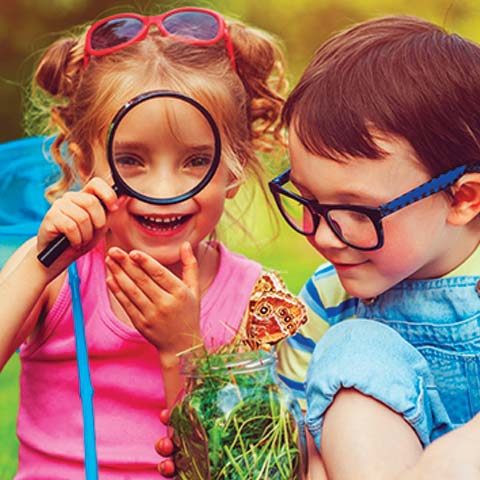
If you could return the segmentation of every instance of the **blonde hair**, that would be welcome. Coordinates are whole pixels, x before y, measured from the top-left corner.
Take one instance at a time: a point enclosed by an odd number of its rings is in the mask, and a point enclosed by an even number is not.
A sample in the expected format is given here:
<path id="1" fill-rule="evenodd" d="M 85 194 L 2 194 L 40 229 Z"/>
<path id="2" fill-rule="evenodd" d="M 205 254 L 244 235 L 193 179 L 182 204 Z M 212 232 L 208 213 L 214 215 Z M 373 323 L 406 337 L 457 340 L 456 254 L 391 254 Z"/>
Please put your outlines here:
<path id="1" fill-rule="evenodd" d="M 48 134 L 56 136 L 51 153 L 61 169 L 61 178 L 46 191 L 49 201 L 61 195 L 80 179 L 79 172 L 94 172 L 92 145 L 99 140 L 103 146 L 108 128 L 115 113 L 127 100 L 155 85 L 181 92 L 196 99 L 208 109 L 219 126 L 224 145 L 222 158 L 236 183 L 241 183 L 250 175 L 262 179 L 263 167 L 255 152 L 274 150 L 281 140 L 280 116 L 286 85 L 282 50 L 274 38 L 262 31 L 245 25 L 231 19 L 227 23 L 234 50 L 237 72 L 233 70 L 223 41 L 213 45 L 200 47 L 162 37 L 158 31 L 151 30 L 145 39 L 115 53 L 90 59 L 88 67 L 84 68 L 83 61 L 86 27 L 78 34 L 57 40 L 43 53 L 34 76 L 31 106 L 26 120 L 35 126 L 34 134 Z M 79 148 L 81 155 L 74 154 Z"/>

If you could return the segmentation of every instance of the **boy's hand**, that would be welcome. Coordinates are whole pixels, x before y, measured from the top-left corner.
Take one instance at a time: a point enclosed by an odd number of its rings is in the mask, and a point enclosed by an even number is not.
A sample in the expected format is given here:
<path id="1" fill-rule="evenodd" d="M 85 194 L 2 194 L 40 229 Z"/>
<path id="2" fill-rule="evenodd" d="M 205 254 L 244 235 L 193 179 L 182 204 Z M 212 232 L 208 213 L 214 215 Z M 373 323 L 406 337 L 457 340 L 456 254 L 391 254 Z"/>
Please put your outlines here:
<path id="1" fill-rule="evenodd" d="M 182 280 L 150 256 L 137 250 L 127 253 L 115 246 L 108 251 L 107 263 L 108 271 L 107 285 L 112 293 L 122 306 L 134 325 L 159 351 L 161 356 L 174 358 L 176 354 L 197 344 L 201 340 L 200 325 L 200 299 L 197 261 L 188 242 L 181 245 L 180 254 L 183 265 Z"/>
<path id="2" fill-rule="evenodd" d="M 54 202 L 46 214 L 39 228 L 37 239 L 37 249 L 40 253 L 49 243 L 60 235 L 65 235 L 69 240 L 71 247 L 55 261 L 51 273 L 56 274 L 62 271 L 73 261 L 91 249 L 104 234 L 107 228 L 107 212 L 102 204 L 104 204 L 109 213 L 118 209 L 118 198 L 114 190 L 102 178 L 92 178 L 80 192 L 68 192 L 62 197 Z"/>

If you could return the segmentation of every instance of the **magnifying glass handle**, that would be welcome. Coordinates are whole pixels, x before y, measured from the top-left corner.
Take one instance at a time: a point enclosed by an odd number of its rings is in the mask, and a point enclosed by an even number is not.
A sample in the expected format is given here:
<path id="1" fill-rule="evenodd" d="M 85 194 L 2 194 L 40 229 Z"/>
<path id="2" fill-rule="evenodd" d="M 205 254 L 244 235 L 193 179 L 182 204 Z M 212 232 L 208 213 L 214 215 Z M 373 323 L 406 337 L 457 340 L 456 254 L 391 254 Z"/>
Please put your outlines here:
<path id="1" fill-rule="evenodd" d="M 40 253 L 37 257 L 40 262 L 46 267 L 50 267 L 53 263 L 70 245 L 68 238 L 64 235 L 60 235 L 50 242 Z"/>

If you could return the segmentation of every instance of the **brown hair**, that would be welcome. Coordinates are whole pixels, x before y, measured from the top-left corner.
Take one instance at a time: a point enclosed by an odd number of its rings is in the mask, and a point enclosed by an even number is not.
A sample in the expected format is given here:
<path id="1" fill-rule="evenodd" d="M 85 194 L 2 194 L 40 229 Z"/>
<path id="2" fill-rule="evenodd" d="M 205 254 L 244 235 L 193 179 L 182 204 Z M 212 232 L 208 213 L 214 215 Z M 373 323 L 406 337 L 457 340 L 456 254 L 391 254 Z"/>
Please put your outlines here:
<path id="1" fill-rule="evenodd" d="M 336 35 L 320 47 L 286 102 L 283 112 L 283 119 L 288 125 L 292 122 L 301 141 L 307 150 L 315 154 L 332 158 L 359 156 L 373 159 L 382 157 L 382 153 L 372 139 L 372 128 L 403 137 L 412 145 L 419 159 L 433 176 L 462 164 L 480 161 L 480 46 L 472 42 L 419 18 L 408 16 L 389 16 L 360 23 Z"/>
<path id="2" fill-rule="evenodd" d="M 223 41 L 215 45 L 199 47 L 162 37 L 158 31 L 151 30 L 145 39 L 113 54 L 91 58 L 87 68 L 82 65 L 86 28 L 82 28 L 79 34 L 57 40 L 45 51 L 37 67 L 33 84 L 33 101 L 26 120 L 36 126 L 34 133 L 57 135 L 52 147 L 52 154 L 62 171 L 61 179 L 47 191 L 47 197 L 51 200 L 67 191 L 78 178 L 78 172 L 93 172 L 92 144 L 97 140 L 104 144 L 109 124 L 117 110 L 130 98 L 151 88 L 167 88 L 187 94 L 204 104 L 218 124 L 224 141 L 223 158 L 235 180 L 241 183 L 249 173 L 260 178 L 264 169 L 254 152 L 272 150 L 280 140 L 280 116 L 286 84 L 284 77 L 284 64 L 282 51 L 277 41 L 264 32 L 232 20 L 227 22 L 234 49 L 237 73 L 233 70 Z M 74 155 L 78 147 L 83 155 Z M 66 144 L 71 152 L 65 155 Z M 45 127 L 40 132 L 39 123 Z"/>

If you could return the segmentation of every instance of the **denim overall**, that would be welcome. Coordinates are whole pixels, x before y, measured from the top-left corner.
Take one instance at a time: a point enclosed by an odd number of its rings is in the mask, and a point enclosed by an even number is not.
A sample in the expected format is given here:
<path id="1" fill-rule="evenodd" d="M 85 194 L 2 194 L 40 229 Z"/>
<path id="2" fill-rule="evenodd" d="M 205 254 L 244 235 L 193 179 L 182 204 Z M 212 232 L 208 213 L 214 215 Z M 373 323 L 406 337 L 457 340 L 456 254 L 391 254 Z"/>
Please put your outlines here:
<path id="1" fill-rule="evenodd" d="M 480 276 L 459 276 L 428 280 L 406 280 L 381 295 L 371 302 L 358 301 L 355 319 L 345 320 L 331 327 L 316 345 L 307 374 L 306 385 L 307 407 L 307 425 L 319 448 L 324 413 L 340 388 L 353 388 L 382 402 L 403 416 L 415 430 L 423 445 L 427 445 L 436 438 L 470 420 L 480 409 Z"/>

